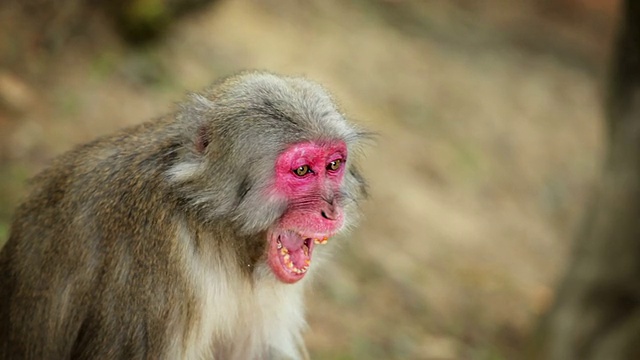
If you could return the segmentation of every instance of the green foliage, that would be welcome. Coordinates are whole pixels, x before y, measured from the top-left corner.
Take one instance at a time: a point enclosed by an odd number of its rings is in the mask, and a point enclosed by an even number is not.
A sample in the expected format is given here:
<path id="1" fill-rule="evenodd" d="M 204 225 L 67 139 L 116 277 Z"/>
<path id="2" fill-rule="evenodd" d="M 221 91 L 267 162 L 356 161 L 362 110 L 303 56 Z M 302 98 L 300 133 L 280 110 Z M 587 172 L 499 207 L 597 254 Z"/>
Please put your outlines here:
<path id="1" fill-rule="evenodd" d="M 122 15 L 122 25 L 126 27 L 125 30 L 129 32 L 131 36 L 145 38 L 163 30 L 167 26 L 171 19 L 171 15 L 166 3 L 164 0 L 134 0 L 124 7 Z"/>
<path id="2" fill-rule="evenodd" d="M 121 60 L 117 54 L 112 51 L 107 50 L 100 53 L 93 58 L 91 65 L 91 74 L 92 78 L 99 80 L 103 80 L 107 78 L 113 74 L 117 68 L 118 64 Z"/>

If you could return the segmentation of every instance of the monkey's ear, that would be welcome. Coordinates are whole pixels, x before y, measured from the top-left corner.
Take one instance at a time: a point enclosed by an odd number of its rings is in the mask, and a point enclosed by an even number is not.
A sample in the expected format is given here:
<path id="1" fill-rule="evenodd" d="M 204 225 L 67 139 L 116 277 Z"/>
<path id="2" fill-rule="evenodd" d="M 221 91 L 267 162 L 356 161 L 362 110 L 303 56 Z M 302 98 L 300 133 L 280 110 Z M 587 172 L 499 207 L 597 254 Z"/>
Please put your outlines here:
<path id="1" fill-rule="evenodd" d="M 196 135 L 195 142 L 194 140 L 195 146 L 196 153 L 203 154 L 209 145 L 211 141 L 211 135 L 208 126 L 202 124 L 198 129 Z"/>

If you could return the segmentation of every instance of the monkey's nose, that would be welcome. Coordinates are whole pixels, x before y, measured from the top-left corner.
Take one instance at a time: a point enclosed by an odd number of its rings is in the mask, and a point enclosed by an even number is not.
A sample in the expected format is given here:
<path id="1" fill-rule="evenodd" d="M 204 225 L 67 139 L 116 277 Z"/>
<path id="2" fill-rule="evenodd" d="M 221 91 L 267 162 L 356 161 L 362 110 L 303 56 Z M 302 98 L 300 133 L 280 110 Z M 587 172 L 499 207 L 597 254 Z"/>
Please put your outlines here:
<path id="1" fill-rule="evenodd" d="M 336 220 L 338 215 L 334 208 L 333 207 L 329 207 L 329 208 L 321 210 L 321 216 L 326 219 L 329 220 Z"/>

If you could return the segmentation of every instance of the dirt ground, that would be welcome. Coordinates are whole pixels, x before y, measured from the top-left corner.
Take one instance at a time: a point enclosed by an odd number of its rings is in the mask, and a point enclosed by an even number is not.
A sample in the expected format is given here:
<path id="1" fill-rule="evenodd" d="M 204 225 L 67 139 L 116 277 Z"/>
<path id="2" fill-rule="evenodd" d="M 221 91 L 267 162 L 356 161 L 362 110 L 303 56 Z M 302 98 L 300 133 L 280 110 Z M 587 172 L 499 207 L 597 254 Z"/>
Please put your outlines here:
<path id="1" fill-rule="evenodd" d="M 328 86 L 352 120 L 379 134 L 360 159 L 371 186 L 360 227 L 347 238 L 337 259 L 310 290 L 307 341 L 314 359 L 510 359 L 517 357 L 529 332 L 553 300 L 554 286 L 562 273 L 572 239 L 594 183 L 604 146 L 600 86 L 612 28 L 611 5 L 586 28 L 532 15 L 529 11 L 500 0 L 489 1 L 493 6 L 468 6 L 469 1 L 423 3 L 395 1 L 366 2 L 314 1 L 253 1 L 218 1 L 210 7 L 180 21 L 163 41 L 141 48 L 130 48 L 96 22 L 95 38 L 78 37 L 50 56 L 21 54 L 25 62 L 0 68 L 0 244 L 6 239 L 10 214 L 26 190 L 26 180 L 56 155 L 94 137 L 166 113 L 187 91 L 201 89 L 217 77 L 248 68 L 305 75 Z M 6 32 L 0 41 L 13 41 Z"/>

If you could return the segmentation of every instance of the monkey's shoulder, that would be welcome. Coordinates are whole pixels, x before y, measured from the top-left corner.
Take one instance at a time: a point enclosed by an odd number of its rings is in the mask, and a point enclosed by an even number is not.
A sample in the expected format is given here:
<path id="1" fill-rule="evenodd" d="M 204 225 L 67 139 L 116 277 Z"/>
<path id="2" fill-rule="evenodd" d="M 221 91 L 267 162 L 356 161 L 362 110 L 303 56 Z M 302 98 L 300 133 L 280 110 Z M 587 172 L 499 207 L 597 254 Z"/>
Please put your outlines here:
<path id="1" fill-rule="evenodd" d="M 121 198 L 124 202 L 128 198 L 121 195 L 137 191 L 140 198 L 152 192 L 161 182 L 162 162 L 169 162 L 174 151 L 172 147 L 175 142 L 169 134 L 162 134 L 161 130 L 170 119 L 160 119 L 128 127 L 86 143 L 79 145 L 52 160 L 51 164 L 29 181 L 29 194 L 21 207 L 30 212 L 43 208 L 63 208 L 68 211 L 78 207 L 81 203 L 85 209 L 93 203 Z"/>
<path id="2" fill-rule="evenodd" d="M 124 128 L 110 134 L 104 135 L 86 143 L 80 144 L 52 160 L 52 164 L 36 177 L 36 182 L 57 175 L 82 176 L 101 175 L 94 173 L 106 170 L 117 171 L 142 160 L 158 156 L 167 147 L 176 142 L 175 137 L 168 131 L 163 131 L 171 120 L 168 116 Z"/>

